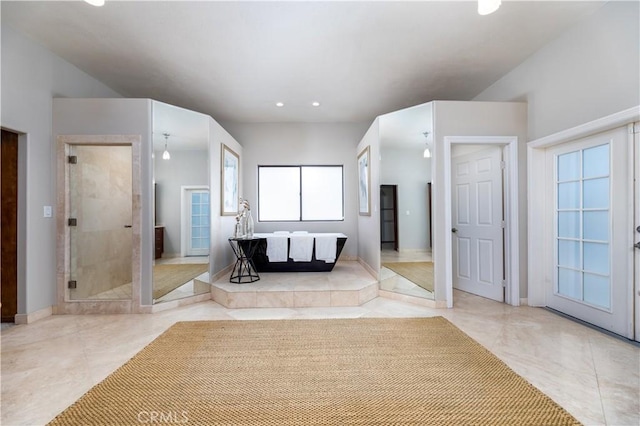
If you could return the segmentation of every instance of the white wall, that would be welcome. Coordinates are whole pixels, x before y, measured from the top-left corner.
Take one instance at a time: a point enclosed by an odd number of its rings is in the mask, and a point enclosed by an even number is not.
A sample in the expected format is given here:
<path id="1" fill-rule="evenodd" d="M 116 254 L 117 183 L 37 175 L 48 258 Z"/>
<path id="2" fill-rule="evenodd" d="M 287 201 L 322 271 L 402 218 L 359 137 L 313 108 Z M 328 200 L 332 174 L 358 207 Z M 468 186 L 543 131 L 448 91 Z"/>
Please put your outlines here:
<path id="1" fill-rule="evenodd" d="M 342 232 L 348 237 L 342 256 L 354 257 L 358 255 L 357 206 L 357 191 L 356 146 L 366 129 L 366 125 L 348 123 L 308 123 L 304 124 L 290 123 L 241 124 L 229 123 L 224 125 L 244 147 L 244 158 L 241 166 L 244 188 L 243 198 L 248 199 L 254 211 L 255 226 L 256 232 L 272 232 L 278 230 L 306 230 L 312 232 Z M 345 220 L 341 222 L 257 222 L 257 165 L 344 165 L 345 205 Z"/>
<path id="2" fill-rule="evenodd" d="M 19 161 L 21 179 L 19 183 L 21 197 L 19 209 L 19 245 L 20 257 L 18 283 L 18 314 L 27 314 L 55 305 L 56 283 L 56 241 L 55 218 L 43 218 L 43 205 L 55 206 L 55 152 L 52 135 L 52 97 L 121 97 L 118 93 L 47 50 L 16 33 L 6 25 L 1 26 L 1 109 L 0 126 L 25 135 L 20 136 L 21 154 Z"/>
<path id="3" fill-rule="evenodd" d="M 140 135 L 142 140 L 141 153 L 141 168 L 142 218 L 141 241 L 142 246 L 141 261 L 141 304 L 146 305 L 151 305 L 152 266 L 154 247 L 154 236 L 152 228 L 153 218 L 151 197 L 152 191 L 151 184 L 152 180 L 153 164 L 151 156 L 152 152 L 152 101 L 148 99 L 74 99 L 58 98 L 54 100 L 53 117 L 53 135 L 54 139 L 59 135 Z"/>
<path id="4" fill-rule="evenodd" d="M 157 225 L 165 226 L 164 235 L 164 256 L 179 256 L 181 252 L 181 244 L 182 240 L 181 231 L 181 200 L 182 186 L 209 186 L 208 150 L 180 150 L 172 149 L 170 160 L 162 160 L 162 151 L 155 151 L 155 181 L 157 185 L 156 192 Z"/>
<path id="5" fill-rule="evenodd" d="M 223 144 L 239 155 L 241 164 L 239 188 L 239 194 L 243 194 L 243 188 L 242 169 L 244 161 L 245 150 L 221 125 L 209 117 L 210 145 L 209 159 L 210 163 L 210 191 L 212 215 L 211 230 L 212 235 L 210 261 L 210 269 L 214 275 L 234 263 L 235 258 L 227 239 L 232 236 L 236 222 L 234 216 L 221 216 L 221 153 Z"/>
<path id="6" fill-rule="evenodd" d="M 379 210 L 380 202 L 380 118 L 376 118 L 369 128 L 364 136 L 358 144 L 355 156 L 352 162 L 357 166 L 357 155 L 369 146 L 370 152 L 370 159 L 369 170 L 371 174 L 370 179 L 371 215 L 357 215 L 358 236 L 357 253 L 359 260 L 369 267 L 369 272 L 373 274 L 377 277 L 380 269 L 380 214 Z M 358 214 L 358 197 L 356 193 L 354 200 L 356 203 L 356 214 Z"/>
<path id="7" fill-rule="evenodd" d="M 435 300 L 445 300 L 445 234 L 451 231 L 445 228 L 444 208 L 437 208 L 444 205 L 446 199 L 450 200 L 452 194 L 445 194 L 443 188 L 445 170 L 442 158 L 445 136 L 517 136 L 519 144 L 518 151 L 519 165 L 519 198 L 517 202 L 519 214 L 520 295 L 527 294 L 526 278 L 527 274 L 526 232 L 527 228 L 526 153 L 527 106 L 523 103 L 435 101 L 434 106 L 434 168 L 433 203 L 436 208 L 432 209 L 433 217 L 433 240 L 435 286 Z"/>
<path id="8" fill-rule="evenodd" d="M 430 209 L 428 203 L 427 182 L 431 182 L 431 159 L 423 157 L 424 146 L 419 145 L 416 147 L 381 147 L 380 185 L 397 185 L 398 209 L 398 234 L 399 250 L 424 250 L 430 247 L 429 232 Z"/>
<path id="9" fill-rule="evenodd" d="M 474 100 L 483 101 L 527 101 L 529 106 L 528 121 L 528 139 L 533 140 L 640 104 L 640 3 L 636 1 L 622 2 L 609 2 L 591 16 L 578 24 L 547 45 L 477 96 Z"/>

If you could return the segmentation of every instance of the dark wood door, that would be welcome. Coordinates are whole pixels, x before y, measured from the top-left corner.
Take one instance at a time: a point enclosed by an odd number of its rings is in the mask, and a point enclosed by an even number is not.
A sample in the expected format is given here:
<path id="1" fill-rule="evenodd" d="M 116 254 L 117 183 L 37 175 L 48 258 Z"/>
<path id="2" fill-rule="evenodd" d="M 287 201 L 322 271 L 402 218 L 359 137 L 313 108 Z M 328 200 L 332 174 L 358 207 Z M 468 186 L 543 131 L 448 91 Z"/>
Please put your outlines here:
<path id="1" fill-rule="evenodd" d="M 380 207 L 381 213 L 380 217 L 381 223 L 381 244 L 393 244 L 393 250 L 398 251 L 399 244 L 398 241 L 398 227 L 397 194 L 397 185 L 380 185 Z"/>
<path id="2" fill-rule="evenodd" d="M 18 135 L 2 129 L 1 133 L 0 168 L 1 181 L 0 185 L 1 199 L 1 232 L 1 264 L 0 268 L 1 286 L 0 290 L 1 306 L 1 322 L 14 322 L 17 311 L 17 229 L 18 207 Z"/>

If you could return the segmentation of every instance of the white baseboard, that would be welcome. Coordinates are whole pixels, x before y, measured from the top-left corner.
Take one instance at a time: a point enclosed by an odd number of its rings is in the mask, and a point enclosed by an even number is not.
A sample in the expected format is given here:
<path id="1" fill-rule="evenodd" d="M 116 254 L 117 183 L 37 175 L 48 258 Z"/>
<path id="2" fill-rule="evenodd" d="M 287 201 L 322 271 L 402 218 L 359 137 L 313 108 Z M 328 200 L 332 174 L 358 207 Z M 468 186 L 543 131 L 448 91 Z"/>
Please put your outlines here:
<path id="1" fill-rule="evenodd" d="M 53 313 L 53 307 L 50 306 L 28 314 L 15 314 L 15 324 L 30 324 L 34 322 L 42 319 L 52 315 Z"/>

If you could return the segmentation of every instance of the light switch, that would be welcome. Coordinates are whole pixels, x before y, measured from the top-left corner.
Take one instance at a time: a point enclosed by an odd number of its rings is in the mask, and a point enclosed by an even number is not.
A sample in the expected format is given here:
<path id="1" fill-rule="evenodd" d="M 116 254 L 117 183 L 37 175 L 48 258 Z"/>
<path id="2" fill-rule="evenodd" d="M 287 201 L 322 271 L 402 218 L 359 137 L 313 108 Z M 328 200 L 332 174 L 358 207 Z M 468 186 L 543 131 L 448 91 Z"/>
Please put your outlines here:
<path id="1" fill-rule="evenodd" d="M 52 206 L 44 206 L 43 211 L 43 216 L 46 218 L 51 218 L 52 216 Z"/>

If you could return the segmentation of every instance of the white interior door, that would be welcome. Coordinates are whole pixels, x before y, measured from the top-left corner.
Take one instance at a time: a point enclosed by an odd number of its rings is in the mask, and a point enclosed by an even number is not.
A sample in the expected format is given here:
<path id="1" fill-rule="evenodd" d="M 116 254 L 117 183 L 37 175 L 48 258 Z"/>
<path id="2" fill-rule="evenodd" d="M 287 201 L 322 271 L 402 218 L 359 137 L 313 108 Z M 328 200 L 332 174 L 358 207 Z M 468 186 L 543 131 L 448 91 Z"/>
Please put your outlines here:
<path id="1" fill-rule="evenodd" d="M 480 151 L 452 158 L 452 207 L 453 287 L 455 288 L 498 301 L 504 302 L 503 213 L 502 158 L 502 148 L 497 146 L 491 146 Z"/>
<path id="2" fill-rule="evenodd" d="M 548 206 L 554 206 L 547 211 L 548 229 L 552 229 L 553 258 L 549 264 L 553 269 L 546 296 L 547 306 L 626 337 L 633 337 L 633 204 L 633 144 L 629 142 L 627 126 L 547 149 L 547 170 L 553 170 L 547 185 Z"/>

